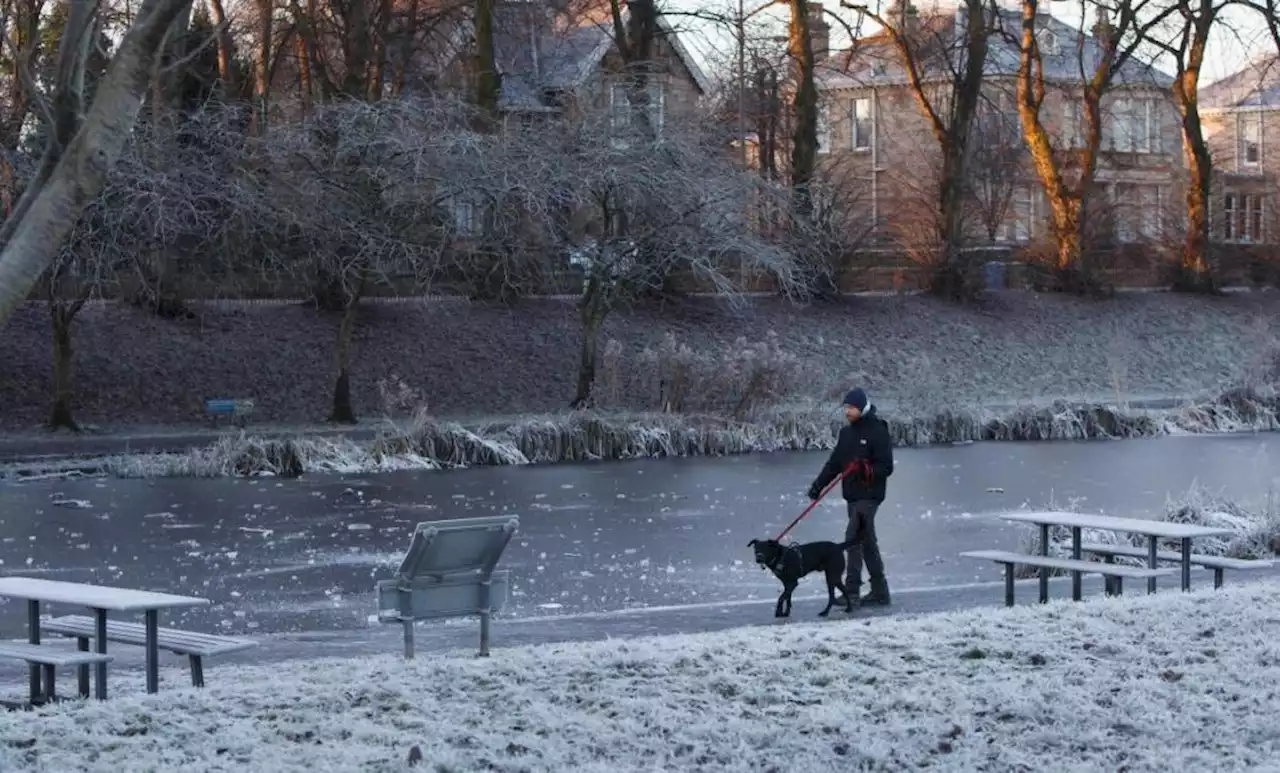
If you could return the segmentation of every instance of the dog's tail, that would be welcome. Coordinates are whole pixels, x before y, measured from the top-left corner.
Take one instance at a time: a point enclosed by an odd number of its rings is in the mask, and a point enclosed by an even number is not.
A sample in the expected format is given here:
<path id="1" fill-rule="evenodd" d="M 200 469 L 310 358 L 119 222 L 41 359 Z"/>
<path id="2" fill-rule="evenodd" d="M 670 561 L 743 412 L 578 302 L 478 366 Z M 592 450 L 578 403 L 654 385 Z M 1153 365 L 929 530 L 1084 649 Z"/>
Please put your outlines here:
<path id="1" fill-rule="evenodd" d="M 856 544 L 857 544 L 858 540 L 856 539 L 852 539 L 838 544 L 837 546 L 839 550 L 847 550 Z"/>

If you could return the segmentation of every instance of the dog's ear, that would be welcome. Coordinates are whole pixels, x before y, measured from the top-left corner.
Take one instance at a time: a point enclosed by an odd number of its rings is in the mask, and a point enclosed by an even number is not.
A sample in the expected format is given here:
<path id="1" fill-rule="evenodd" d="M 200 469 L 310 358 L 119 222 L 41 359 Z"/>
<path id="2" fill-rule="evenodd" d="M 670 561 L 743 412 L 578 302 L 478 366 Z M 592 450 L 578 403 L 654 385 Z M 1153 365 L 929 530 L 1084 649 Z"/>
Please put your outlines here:
<path id="1" fill-rule="evenodd" d="M 757 545 L 759 541 L 755 539 L 753 539 L 748 543 L 748 547 L 753 547 Z"/>

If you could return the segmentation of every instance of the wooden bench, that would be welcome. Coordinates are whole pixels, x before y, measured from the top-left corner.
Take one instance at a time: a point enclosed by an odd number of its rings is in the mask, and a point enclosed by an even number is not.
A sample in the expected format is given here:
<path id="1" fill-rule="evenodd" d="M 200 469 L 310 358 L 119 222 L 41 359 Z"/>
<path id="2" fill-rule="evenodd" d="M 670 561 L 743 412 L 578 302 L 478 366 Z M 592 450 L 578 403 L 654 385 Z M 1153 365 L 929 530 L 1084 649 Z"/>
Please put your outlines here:
<path id="1" fill-rule="evenodd" d="M 159 628 L 157 632 L 157 643 L 159 648 L 180 655 L 186 655 L 189 659 L 193 687 L 204 687 L 203 658 L 245 650 L 257 646 L 257 641 L 165 628 Z M 73 616 L 55 618 L 43 622 L 41 628 L 45 631 L 77 638 L 81 650 L 87 650 L 90 639 L 95 637 L 95 620 L 89 616 Z M 144 624 L 117 621 L 107 621 L 107 641 L 146 646 L 146 633 Z M 88 674 L 87 666 L 83 666 L 81 676 L 82 686 L 87 683 Z"/>
<path id="2" fill-rule="evenodd" d="M 1269 568 L 1273 566 L 1273 562 L 1266 560 L 1249 560 L 1199 554 L 1190 554 L 1190 563 L 1212 570 L 1214 575 L 1214 589 L 1222 588 L 1224 573 L 1227 569 L 1244 571 Z M 1082 551 L 1102 556 L 1108 564 L 1117 556 L 1136 558 L 1145 560 L 1149 559 L 1149 549 L 1141 547 L 1120 544 L 1086 543 L 1081 545 Z M 1183 555 L 1177 551 L 1157 551 L 1157 561 L 1181 563 Z"/>
<path id="3" fill-rule="evenodd" d="M 253 399 L 206 399 L 204 402 L 205 412 L 211 423 L 216 427 L 219 417 L 227 417 L 233 420 L 242 428 L 246 426 L 248 418 L 254 411 L 255 403 Z"/>
<path id="4" fill-rule="evenodd" d="M 999 563 L 1005 565 L 1005 606 L 1013 606 L 1015 598 L 1015 566 L 1022 565 L 1073 572 L 1100 574 L 1110 580 L 1114 595 L 1121 595 L 1123 591 L 1123 579 L 1147 579 L 1175 574 L 1175 569 L 1150 569 L 1089 561 L 1059 558 L 997 550 L 962 551 L 961 556 Z M 1040 602 L 1045 604 L 1048 600 L 1047 583 L 1041 583 Z"/>
<path id="5" fill-rule="evenodd" d="M 108 663 L 113 659 L 111 655 L 92 653 L 85 651 L 70 651 L 53 648 L 44 645 L 19 642 L 0 642 L 0 658 L 21 660 L 31 664 L 40 666 L 43 673 L 43 700 L 48 703 L 56 700 L 55 676 L 57 667 L 78 666 L 87 669 L 89 665 Z M 41 702 L 41 696 L 34 683 L 30 697 L 32 705 Z M 85 678 L 80 685 L 80 697 L 89 698 L 88 682 Z"/>

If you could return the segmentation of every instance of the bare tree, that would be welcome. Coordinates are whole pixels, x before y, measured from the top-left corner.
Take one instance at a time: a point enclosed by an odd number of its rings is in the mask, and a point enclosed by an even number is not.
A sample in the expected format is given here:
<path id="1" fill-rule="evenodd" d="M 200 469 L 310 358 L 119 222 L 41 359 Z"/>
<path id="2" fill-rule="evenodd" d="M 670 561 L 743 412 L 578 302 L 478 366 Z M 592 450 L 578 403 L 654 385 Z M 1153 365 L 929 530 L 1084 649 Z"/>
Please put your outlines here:
<path id="1" fill-rule="evenodd" d="M 791 58 L 795 78 L 792 107 L 793 111 L 793 128 L 791 154 L 791 183 L 793 191 L 793 215 L 800 224 L 810 220 L 813 213 L 812 193 L 810 187 L 814 177 L 818 147 L 818 95 L 816 86 L 815 61 L 811 34 L 809 0 L 789 0 L 790 13 L 788 50 Z"/>
<path id="2" fill-rule="evenodd" d="M 22 129 L 32 107 L 28 89 L 35 82 L 24 83 L 23 73 L 33 75 L 41 52 L 41 21 L 45 4 L 44 0 L 3 0 L 0 4 L 0 59 L 12 56 L 12 63 L 0 70 L 0 81 L 3 85 L 0 102 L 4 106 L 0 116 L 0 152 L 12 152 L 17 149 Z"/>
<path id="3" fill-rule="evenodd" d="M 435 271 L 444 245 L 445 205 L 458 195 L 452 181 L 466 179 L 465 161 L 475 156 L 481 137 L 470 130 L 471 113 L 458 104 L 398 100 L 374 104 L 350 101 L 319 108 L 301 124 L 273 128 L 263 147 L 280 219 L 292 234 L 298 270 L 315 288 L 318 306 L 341 314 L 334 354 L 335 383 L 330 421 L 346 423 L 356 422 L 351 382 L 351 356 L 360 302 L 377 283 L 423 287 Z"/>
<path id="4" fill-rule="evenodd" d="M 774 276 L 784 288 L 796 288 L 798 277 L 793 259 L 784 251 L 759 237 L 745 220 L 749 202 L 765 185 L 752 173 L 736 167 L 726 155 L 720 132 L 695 120 L 671 116 L 665 122 L 661 142 L 646 142 L 633 134 L 619 143 L 618 126 L 597 112 L 590 112 L 527 138 L 529 150 L 545 159 L 540 176 L 546 186 L 546 231 L 553 239 L 553 252 L 580 270 L 582 282 L 577 306 L 583 330 L 577 384 L 571 405 L 580 409 L 593 404 L 601 328 L 609 315 L 679 275 L 740 300 L 740 266 Z"/>
<path id="5" fill-rule="evenodd" d="M 1186 200 L 1187 228 L 1174 284 L 1175 288 L 1196 291 L 1213 291 L 1217 285 L 1209 258 L 1210 226 L 1208 207 L 1212 177 L 1212 160 L 1204 133 L 1199 110 L 1199 82 L 1211 33 L 1219 27 L 1222 11 L 1236 0 L 1191 0 L 1178 5 L 1178 15 L 1172 18 L 1173 33 L 1166 41 L 1153 34 L 1152 43 L 1168 54 L 1176 69 L 1172 90 L 1174 101 L 1179 113 L 1187 171 Z"/>
<path id="6" fill-rule="evenodd" d="M 83 213 L 70 238 L 62 245 L 42 280 L 44 292 L 50 314 L 53 349 L 52 377 L 53 397 L 48 423 L 50 429 L 64 428 L 77 432 L 80 428 L 73 413 L 74 389 L 72 327 L 75 317 L 89 299 L 110 294 L 126 264 L 121 248 L 127 249 L 128 239 L 118 229 L 123 223 L 111 207 L 120 191 L 112 191 L 111 183 Z"/>
<path id="7" fill-rule="evenodd" d="M 1075 46 L 1081 125 L 1080 148 L 1062 153 L 1055 147 L 1051 128 L 1043 113 L 1046 95 L 1053 90 L 1053 78 L 1046 75 L 1062 55 L 1044 51 L 1038 33 L 1048 14 L 1041 14 L 1041 0 L 1021 0 L 1021 25 L 1016 37 L 1019 53 L 1017 100 L 1023 133 L 1050 210 L 1050 229 L 1054 244 L 1051 270 L 1059 288 L 1074 291 L 1091 291 L 1097 282 L 1083 259 L 1086 227 L 1085 207 L 1093 191 L 1103 134 L 1103 97 L 1111 91 L 1121 73 L 1141 48 L 1149 44 L 1150 32 L 1176 11 L 1178 5 L 1159 0 L 1082 0 L 1083 8 L 1095 7 L 1098 21 L 1089 40 L 1080 32 L 1081 45 Z"/>
<path id="8" fill-rule="evenodd" d="M 0 329 L 35 286 L 74 227 L 82 211 L 102 189 L 112 166 L 123 150 L 133 126 L 167 30 L 190 0 L 143 0 L 110 63 L 87 110 L 84 103 L 84 74 L 98 19 L 98 3 L 94 0 L 72 0 L 67 25 L 59 47 L 57 69 L 49 98 L 35 99 L 34 79 L 29 70 L 22 76 L 28 83 L 28 93 L 49 130 L 50 139 L 39 168 L 0 231 Z"/>
<path id="9" fill-rule="evenodd" d="M 918 110 L 936 141 L 942 159 L 936 179 L 936 216 L 928 226 L 937 234 L 923 237 L 933 255 L 920 255 L 931 269 L 930 286 L 938 294 L 957 299 L 971 295 L 975 288 L 961 257 L 965 239 L 963 219 L 966 202 L 967 167 L 971 160 L 970 133 L 981 102 L 985 66 L 996 13 L 992 0 L 964 0 L 954 17 L 934 16 L 922 20 L 908 0 L 897 0 L 892 11 L 883 15 L 863 5 L 849 5 L 879 23 L 893 46 Z"/>

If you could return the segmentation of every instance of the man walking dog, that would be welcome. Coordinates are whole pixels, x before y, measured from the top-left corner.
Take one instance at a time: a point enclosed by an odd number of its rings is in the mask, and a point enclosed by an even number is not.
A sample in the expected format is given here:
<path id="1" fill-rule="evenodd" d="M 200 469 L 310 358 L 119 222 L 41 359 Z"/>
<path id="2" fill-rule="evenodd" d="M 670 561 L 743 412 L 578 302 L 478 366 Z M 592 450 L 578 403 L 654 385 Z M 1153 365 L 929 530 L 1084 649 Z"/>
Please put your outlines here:
<path id="1" fill-rule="evenodd" d="M 848 519 L 845 541 L 854 543 L 847 551 L 845 587 L 855 603 L 874 605 L 890 605 L 890 596 L 884 566 L 875 531 L 875 515 L 885 496 L 887 479 L 893 472 L 892 443 L 887 423 L 879 417 L 863 389 L 855 388 L 846 395 L 843 402 L 844 413 L 849 423 L 840 430 L 835 448 L 808 492 L 810 500 L 817 500 L 825 488 L 845 470 L 850 470 L 842 482 L 842 493 L 847 505 Z M 864 558 L 869 575 L 871 590 L 867 596 L 859 598 Z"/>

